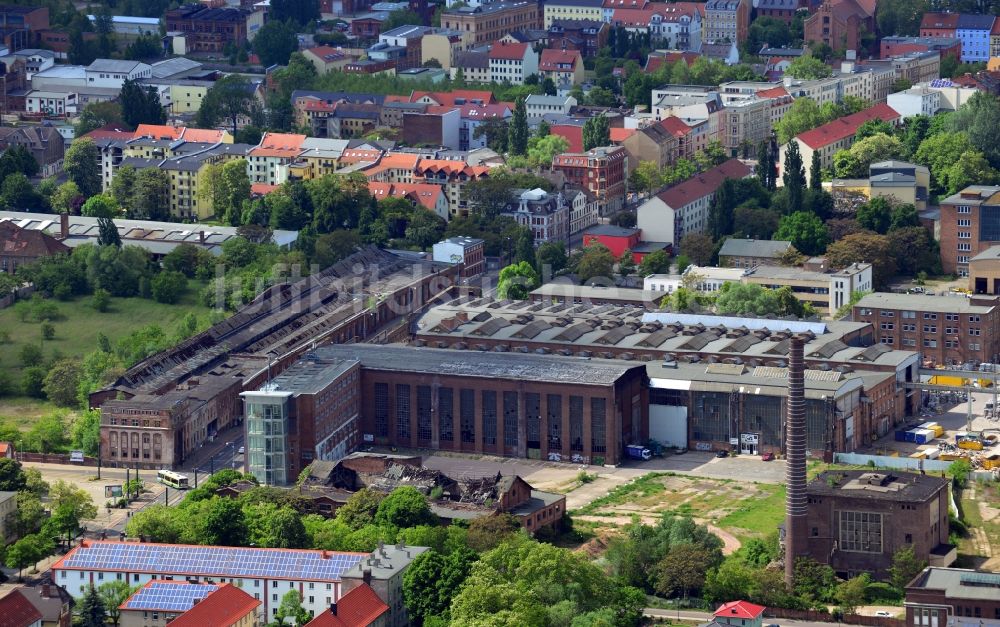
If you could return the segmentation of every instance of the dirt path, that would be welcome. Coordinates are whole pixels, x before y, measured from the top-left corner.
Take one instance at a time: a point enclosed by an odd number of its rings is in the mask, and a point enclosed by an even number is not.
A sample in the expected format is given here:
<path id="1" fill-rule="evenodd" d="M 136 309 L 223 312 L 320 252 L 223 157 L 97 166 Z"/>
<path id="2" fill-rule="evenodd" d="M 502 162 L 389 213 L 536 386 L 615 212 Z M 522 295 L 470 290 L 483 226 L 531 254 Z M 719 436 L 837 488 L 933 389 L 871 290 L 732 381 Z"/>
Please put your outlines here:
<path id="1" fill-rule="evenodd" d="M 727 556 L 736 552 L 741 546 L 740 540 L 730 533 L 702 520 L 694 519 L 696 523 L 706 525 L 709 531 L 717 535 L 724 543 L 722 550 L 723 554 Z M 623 526 L 633 523 L 634 516 L 609 516 L 587 515 L 577 515 L 573 519 L 618 526 Z M 658 523 L 661 517 L 660 515 L 642 514 L 636 514 L 641 523 L 648 525 L 654 525 Z"/>

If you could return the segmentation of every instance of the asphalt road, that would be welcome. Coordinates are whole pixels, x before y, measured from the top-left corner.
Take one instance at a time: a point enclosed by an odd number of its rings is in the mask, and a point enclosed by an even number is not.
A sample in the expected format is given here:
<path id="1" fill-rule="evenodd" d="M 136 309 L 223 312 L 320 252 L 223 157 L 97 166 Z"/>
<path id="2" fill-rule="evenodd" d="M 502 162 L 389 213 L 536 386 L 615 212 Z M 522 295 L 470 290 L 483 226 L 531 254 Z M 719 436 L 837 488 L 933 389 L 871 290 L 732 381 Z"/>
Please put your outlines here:
<path id="1" fill-rule="evenodd" d="M 652 618 L 659 618 L 668 619 L 672 621 L 694 622 L 709 622 L 712 618 L 712 614 L 706 612 L 680 611 L 668 609 L 646 608 L 644 611 L 644 616 Z M 796 620 L 773 618 L 764 618 L 764 625 L 780 625 L 780 627 L 827 627 L 832 624 L 843 624 L 841 623 L 831 623 L 800 621 Z"/>

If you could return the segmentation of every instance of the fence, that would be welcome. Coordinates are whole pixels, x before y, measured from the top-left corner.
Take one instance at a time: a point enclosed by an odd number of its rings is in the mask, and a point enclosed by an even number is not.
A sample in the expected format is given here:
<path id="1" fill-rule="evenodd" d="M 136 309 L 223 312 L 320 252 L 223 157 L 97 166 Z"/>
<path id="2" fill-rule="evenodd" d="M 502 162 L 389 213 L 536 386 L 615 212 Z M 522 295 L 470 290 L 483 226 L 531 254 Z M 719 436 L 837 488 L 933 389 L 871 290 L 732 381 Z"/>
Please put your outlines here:
<path id="1" fill-rule="evenodd" d="M 12 305 L 19 300 L 31 296 L 34 292 L 36 288 L 32 285 L 27 285 L 13 291 L 9 294 L 1 298 L 0 299 L 0 309 L 8 307 Z"/>
<path id="2" fill-rule="evenodd" d="M 97 467 L 97 459 L 94 457 L 84 457 L 82 462 L 71 462 L 69 454 L 57 453 L 41 453 L 17 451 L 15 456 L 18 461 L 25 462 L 41 463 L 64 464 L 69 464 L 81 466 L 88 466 Z"/>
<path id="3" fill-rule="evenodd" d="M 768 607 L 763 614 L 768 618 L 782 618 L 814 622 L 833 622 L 834 618 L 830 613 L 811 610 L 800 610 Z M 839 622 L 844 624 L 863 625 L 871 627 L 905 627 L 907 621 L 899 619 L 886 617 L 866 616 L 850 614 L 842 617 Z"/>
<path id="4" fill-rule="evenodd" d="M 917 459 L 906 457 L 898 457 L 852 453 L 834 453 L 834 463 L 864 466 L 874 464 L 876 467 L 918 471 L 922 469 L 926 471 L 946 471 L 952 462 L 939 460 Z"/>

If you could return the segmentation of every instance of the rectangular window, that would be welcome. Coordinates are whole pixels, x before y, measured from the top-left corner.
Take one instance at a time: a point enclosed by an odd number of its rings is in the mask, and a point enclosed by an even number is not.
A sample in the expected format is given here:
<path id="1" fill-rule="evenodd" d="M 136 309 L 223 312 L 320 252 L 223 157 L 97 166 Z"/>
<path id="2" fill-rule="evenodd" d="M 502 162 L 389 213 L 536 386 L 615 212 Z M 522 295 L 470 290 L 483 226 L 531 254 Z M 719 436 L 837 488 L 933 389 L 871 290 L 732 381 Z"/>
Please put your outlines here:
<path id="1" fill-rule="evenodd" d="M 417 412 L 418 440 L 429 444 L 432 434 L 432 413 L 431 390 L 430 386 L 417 386 Z"/>
<path id="2" fill-rule="evenodd" d="M 923 332 L 926 333 L 936 333 L 937 329 L 936 325 L 926 325 L 926 323 L 923 327 Z"/>
<path id="3" fill-rule="evenodd" d="M 460 392 L 460 434 L 462 443 L 472 444 L 476 442 L 475 423 L 475 391 L 470 389 L 462 389 Z M 494 427 L 495 425 L 495 416 L 494 418 Z"/>
<path id="4" fill-rule="evenodd" d="M 885 330 L 894 330 L 894 323 L 886 323 L 884 322 L 880 324 L 880 329 Z"/>
<path id="5" fill-rule="evenodd" d="M 971 225 L 971 220 L 969 219 L 958 219 L 957 222 L 957 226 L 960 227 L 970 227 Z"/>
<path id="6" fill-rule="evenodd" d="M 572 451 L 583 452 L 583 424 L 584 400 L 582 396 L 570 396 L 569 402 L 570 422 L 570 447 Z"/>
<path id="7" fill-rule="evenodd" d="M 561 449 L 562 445 L 561 439 L 562 417 L 562 395 L 556 394 L 549 394 L 547 397 L 547 403 L 546 410 L 548 425 L 548 447 L 551 449 Z"/>
<path id="8" fill-rule="evenodd" d="M 892 345 L 894 342 L 894 337 L 892 336 L 882 336 L 880 339 L 880 343 L 883 344 L 888 345 Z"/>
<path id="9" fill-rule="evenodd" d="M 924 313 L 923 315 L 923 319 L 928 320 L 937 320 L 937 314 L 935 313 Z"/>
<path id="10" fill-rule="evenodd" d="M 396 411 L 397 433 L 397 439 L 403 443 L 410 440 L 410 386 L 405 384 L 396 384 Z"/>
<path id="11" fill-rule="evenodd" d="M 483 434 L 484 445 L 496 445 L 497 423 L 497 395 L 495 391 L 482 391 Z"/>
<path id="12" fill-rule="evenodd" d="M 374 383 L 375 435 L 378 437 L 388 437 L 388 383 Z"/>
<path id="13" fill-rule="evenodd" d="M 840 550 L 853 552 L 882 553 L 882 515 L 878 513 L 844 511 L 840 513 Z"/>
<path id="14" fill-rule="evenodd" d="M 453 389 L 449 387 L 442 387 L 438 389 L 438 404 L 440 441 L 445 442 L 453 442 L 453 415 L 454 411 L 453 406 Z"/>
<path id="15" fill-rule="evenodd" d="M 591 449 L 593 453 L 602 453 L 606 452 L 606 398 L 591 398 Z"/>
<path id="16" fill-rule="evenodd" d="M 977 323 L 981 320 L 979 315 L 970 315 L 968 319 L 969 323 Z"/>
<path id="17" fill-rule="evenodd" d="M 517 449 L 518 443 L 519 400 L 517 392 L 504 391 L 503 395 L 504 429 L 504 447 Z"/>
<path id="18" fill-rule="evenodd" d="M 971 252 L 971 243 L 958 243 L 957 248 L 958 252 Z"/>
<path id="19" fill-rule="evenodd" d="M 923 346 L 927 348 L 937 348 L 937 342 L 936 340 L 924 339 L 923 342 Z"/>
<path id="20" fill-rule="evenodd" d="M 525 408 L 527 443 L 527 448 L 532 449 L 539 449 L 541 436 L 540 431 L 541 403 L 540 394 L 536 393 L 525 393 Z"/>

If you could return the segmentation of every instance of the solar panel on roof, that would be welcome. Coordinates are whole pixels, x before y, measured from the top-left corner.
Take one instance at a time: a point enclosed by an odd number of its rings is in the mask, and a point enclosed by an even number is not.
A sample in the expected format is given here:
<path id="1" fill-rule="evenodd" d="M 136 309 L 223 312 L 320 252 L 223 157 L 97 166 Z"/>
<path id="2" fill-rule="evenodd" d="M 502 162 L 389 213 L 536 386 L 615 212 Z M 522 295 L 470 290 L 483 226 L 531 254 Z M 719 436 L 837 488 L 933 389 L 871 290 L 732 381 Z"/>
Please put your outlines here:
<path id="1" fill-rule="evenodd" d="M 125 605 L 127 609 L 141 610 L 145 609 L 183 612 L 191 608 L 197 600 L 203 599 L 211 593 L 218 589 L 218 586 L 206 584 L 170 583 L 158 581 L 148 586 L 140 589 L 128 599 Z"/>

